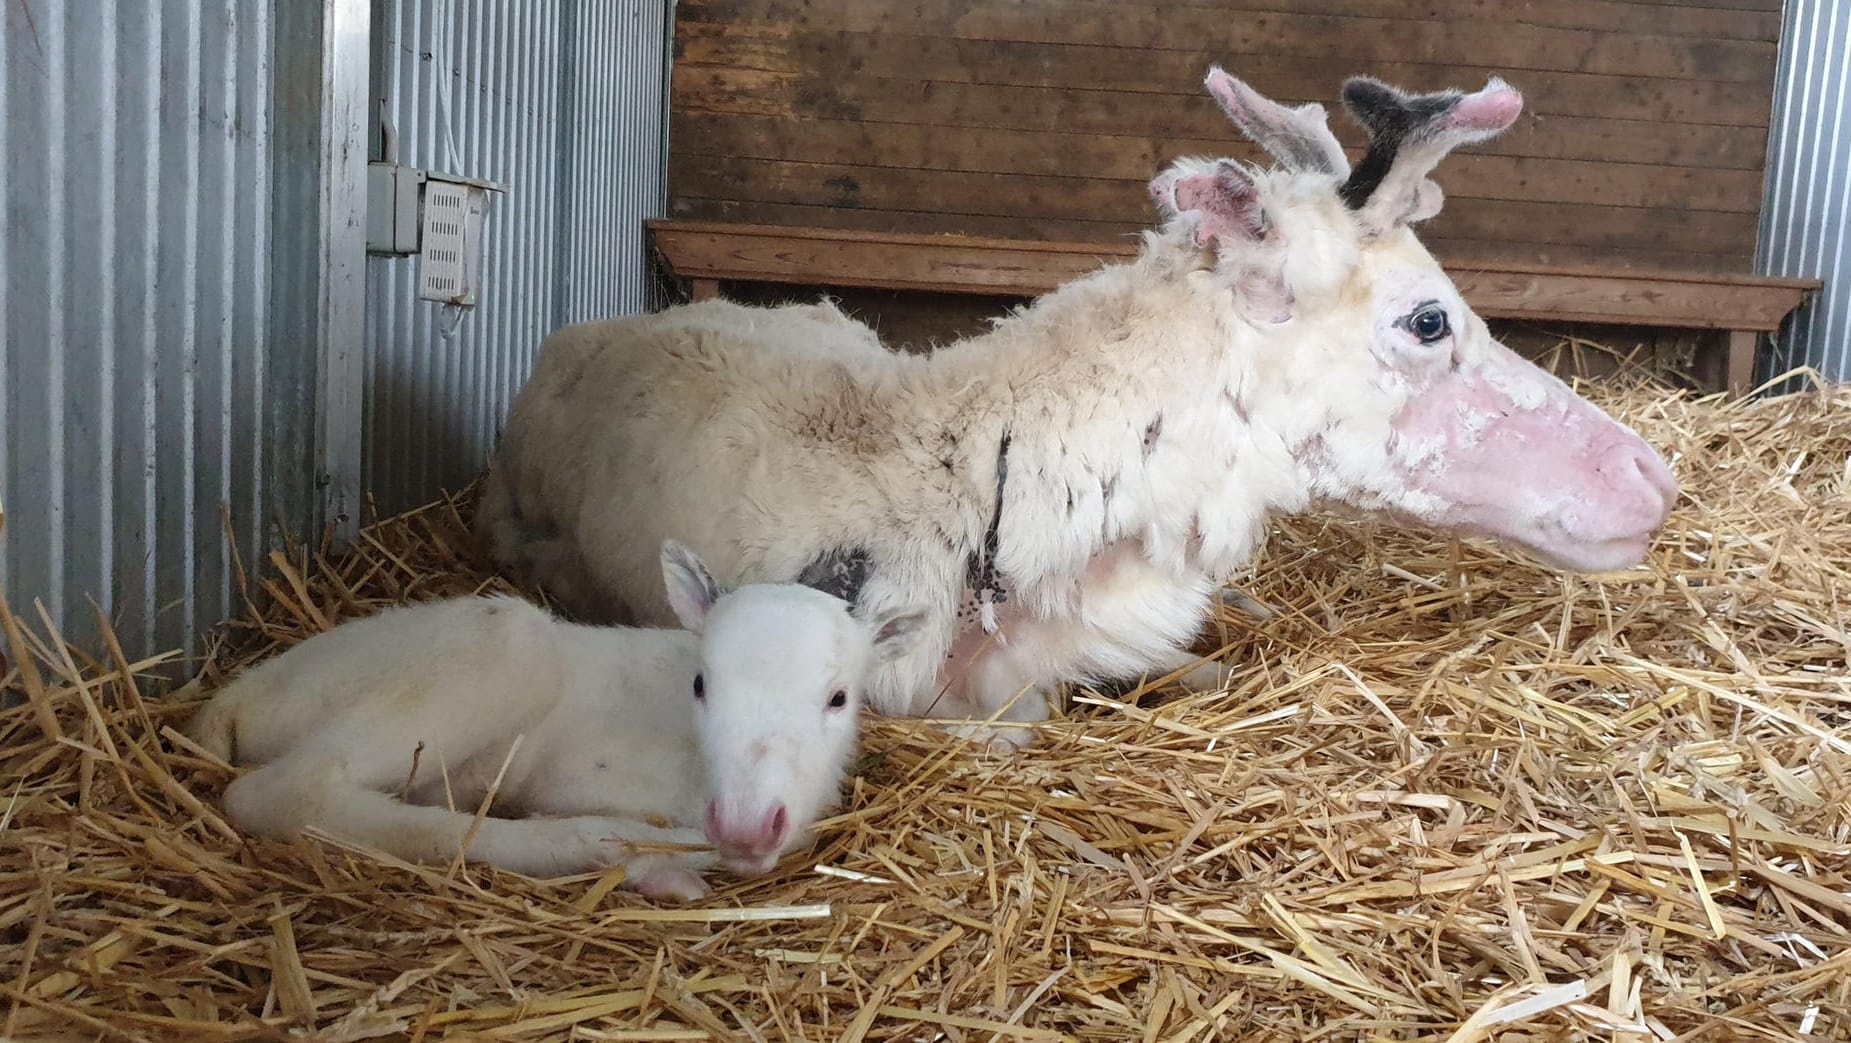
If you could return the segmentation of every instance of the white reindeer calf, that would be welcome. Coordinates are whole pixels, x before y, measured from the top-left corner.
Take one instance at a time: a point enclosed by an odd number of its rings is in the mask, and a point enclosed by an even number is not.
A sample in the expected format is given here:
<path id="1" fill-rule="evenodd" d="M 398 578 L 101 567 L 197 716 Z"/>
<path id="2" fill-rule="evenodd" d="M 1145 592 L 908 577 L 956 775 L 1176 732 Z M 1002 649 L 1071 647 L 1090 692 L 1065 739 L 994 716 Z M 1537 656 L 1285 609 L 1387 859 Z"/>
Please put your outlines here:
<path id="1" fill-rule="evenodd" d="M 719 862 L 746 876 L 769 871 L 783 854 L 809 841 L 812 823 L 835 802 L 856 740 L 862 683 L 873 664 L 901 652 L 922 616 L 898 611 L 865 623 L 839 598 L 796 584 L 754 584 L 723 592 L 698 556 L 671 540 L 661 550 L 669 603 L 687 630 L 595 627 L 565 622 L 516 597 L 465 598 L 395 609 L 341 625 L 245 672 L 197 713 L 186 729 L 193 740 L 234 764 L 259 766 L 230 784 L 223 803 L 234 824 L 259 836 L 287 836 L 309 826 L 413 862 L 439 862 L 461 851 L 478 807 L 500 774 L 494 809 L 469 840 L 467 857 L 531 876 L 558 875 L 623 864 L 629 885 L 648 895 L 700 898 L 709 891 L 699 873 Z M 712 846 L 708 851 L 637 853 L 638 842 Z"/>

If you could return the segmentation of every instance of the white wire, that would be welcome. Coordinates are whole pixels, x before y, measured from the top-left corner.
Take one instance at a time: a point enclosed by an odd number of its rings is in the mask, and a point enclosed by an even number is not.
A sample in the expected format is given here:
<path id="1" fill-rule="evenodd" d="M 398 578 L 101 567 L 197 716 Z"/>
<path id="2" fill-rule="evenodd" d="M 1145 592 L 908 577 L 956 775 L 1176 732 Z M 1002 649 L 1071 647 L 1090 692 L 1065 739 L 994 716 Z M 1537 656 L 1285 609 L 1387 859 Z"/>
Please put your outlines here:
<path id="1" fill-rule="evenodd" d="M 457 176 L 462 174 L 460 157 L 457 151 L 452 130 L 453 107 L 451 100 L 450 82 L 456 73 L 453 63 L 453 47 L 455 27 L 448 0 L 435 0 L 431 22 L 441 24 L 441 29 L 433 29 L 439 38 L 430 42 L 437 67 L 437 98 L 439 110 L 439 123 L 447 172 Z"/>
<path id="2" fill-rule="evenodd" d="M 447 342 L 453 340 L 459 331 L 462 322 L 467 313 L 467 309 L 447 302 L 440 305 L 440 313 L 436 331 L 440 339 Z"/>
<path id="3" fill-rule="evenodd" d="M 434 37 L 429 48 L 435 59 L 437 78 L 438 123 L 441 134 L 444 164 L 449 174 L 462 176 L 462 167 L 452 128 L 454 110 L 452 105 L 450 84 L 457 71 L 453 63 L 455 25 L 448 0 L 434 0 L 431 20 Z M 468 310 L 447 302 L 440 306 L 436 331 L 441 341 L 452 341 L 458 333 Z"/>

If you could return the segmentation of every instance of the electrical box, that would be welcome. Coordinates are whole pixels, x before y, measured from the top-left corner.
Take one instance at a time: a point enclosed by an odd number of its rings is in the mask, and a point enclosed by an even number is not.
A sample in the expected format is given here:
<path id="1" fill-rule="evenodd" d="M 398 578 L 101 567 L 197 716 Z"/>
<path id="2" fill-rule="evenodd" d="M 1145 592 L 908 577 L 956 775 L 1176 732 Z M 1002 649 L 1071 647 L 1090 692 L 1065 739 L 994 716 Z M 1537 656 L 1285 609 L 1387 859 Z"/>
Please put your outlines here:
<path id="1" fill-rule="evenodd" d="M 490 192 L 504 192 L 502 186 L 484 180 L 445 175 L 388 162 L 372 162 L 368 170 L 367 252 L 380 256 L 419 256 L 418 298 L 468 308 L 476 305 L 480 288 L 484 227 Z"/>
<path id="2" fill-rule="evenodd" d="M 408 255 L 418 252 L 420 191 L 424 180 L 424 171 L 389 163 L 373 162 L 368 164 L 367 250 L 369 254 Z"/>
<path id="3" fill-rule="evenodd" d="M 473 306 L 476 302 L 479 283 L 483 223 L 487 204 L 487 190 L 475 185 L 427 177 L 422 214 L 418 298 L 461 306 Z"/>

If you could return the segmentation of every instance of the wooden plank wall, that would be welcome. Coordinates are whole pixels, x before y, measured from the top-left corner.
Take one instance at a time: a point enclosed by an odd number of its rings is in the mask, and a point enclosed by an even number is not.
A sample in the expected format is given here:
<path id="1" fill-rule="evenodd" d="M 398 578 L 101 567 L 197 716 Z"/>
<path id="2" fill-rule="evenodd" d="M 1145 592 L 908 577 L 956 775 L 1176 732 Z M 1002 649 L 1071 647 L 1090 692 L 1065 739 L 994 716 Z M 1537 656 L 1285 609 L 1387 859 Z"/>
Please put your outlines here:
<path id="1" fill-rule="evenodd" d="M 1499 139 L 1454 154 L 1438 171 L 1448 206 L 1422 233 L 1443 259 L 1746 273 L 1752 263 L 1780 20 L 1779 0 L 679 0 L 671 99 L 670 214 L 675 217 L 895 231 L 944 232 L 1087 241 L 1126 235 L 1154 219 L 1144 184 L 1167 161 L 1185 153 L 1256 158 L 1200 87 L 1212 61 L 1283 101 L 1319 100 L 1332 110 L 1332 127 L 1356 156 L 1364 138 L 1334 100 L 1344 77 L 1363 72 L 1411 89 L 1476 88 L 1495 72 L 1526 93 L 1524 117 Z"/>

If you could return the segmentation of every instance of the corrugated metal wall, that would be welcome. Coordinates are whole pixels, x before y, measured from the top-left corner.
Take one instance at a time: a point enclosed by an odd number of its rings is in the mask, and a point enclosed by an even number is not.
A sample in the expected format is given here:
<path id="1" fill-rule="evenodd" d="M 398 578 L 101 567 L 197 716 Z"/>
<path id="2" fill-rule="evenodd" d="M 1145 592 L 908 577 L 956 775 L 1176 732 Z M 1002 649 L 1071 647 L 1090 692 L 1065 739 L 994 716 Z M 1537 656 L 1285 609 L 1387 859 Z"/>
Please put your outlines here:
<path id="1" fill-rule="evenodd" d="M 1762 380 L 1802 364 L 1811 365 L 1831 380 L 1851 380 L 1851 213 L 1851 5 L 1841 0 L 1786 0 L 1756 269 L 1765 274 L 1820 277 L 1826 288 L 1797 312 L 1776 340 L 1771 370 L 1761 373 Z"/>
<path id="2" fill-rule="evenodd" d="M 565 187 L 560 269 L 562 291 L 556 301 L 555 325 L 646 310 L 647 267 L 641 219 L 662 215 L 665 199 L 667 54 L 672 23 L 669 0 L 624 0 L 613 2 L 569 1 L 571 49 L 563 118 L 568 126 L 598 128 L 594 134 L 568 134 L 563 138 Z"/>
<path id="3" fill-rule="evenodd" d="M 271 21 L 269 5 L 227 0 L 84 4 L 32 0 L 4 4 L 4 47 L 0 49 L 0 195 L 6 202 L 4 255 L 0 257 L 0 456 L 7 519 L 0 556 L 7 591 L 16 608 L 38 600 L 74 641 L 91 643 L 91 597 L 111 616 L 129 653 L 192 645 L 198 632 L 229 614 L 231 579 L 219 505 L 229 505 L 247 564 L 258 551 L 258 532 L 279 501 L 263 470 L 268 411 L 304 408 L 268 395 L 266 343 L 270 298 Z"/>
<path id="4" fill-rule="evenodd" d="M 447 309 L 416 298 L 417 261 L 410 258 L 369 257 L 364 483 L 382 514 L 408 508 L 466 483 L 480 471 L 543 337 L 564 322 L 642 309 L 645 289 L 642 219 L 661 212 L 667 6 L 658 0 L 391 0 L 385 13 L 384 99 L 397 135 L 397 162 L 500 183 L 507 193 L 492 195 L 486 225 L 482 292 L 474 309 Z"/>
<path id="5" fill-rule="evenodd" d="M 0 252 L 0 577 L 14 606 L 36 602 L 80 646 L 94 647 L 93 598 L 112 619 L 131 657 L 174 647 L 196 652 L 201 634 L 233 612 L 231 554 L 219 517 L 226 505 L 246 568 L 258 567 L 278 523 L 301 535 L 328 507 L 317 487 L 327 429 L 365 433 L 356 468 L 391 510 L 416 503 L 477 473 L 542 336 L 563 321 L 641 309 L 646 294 L 640 221 L 661 208 L 667 5 L 653 0 L 380 0 L 381 79 L 390 96 L 403 161 L 506 183 L 490 210 L 483 302 L 447 338 L 435 306 L 414 300 L 415 260 L 369 260 L 364 378 L 328 361 L 361 339 L 327 322 L 360 311 L 330 296 L 327 250 L 345 251 L 361 200 L 327 194 L 361 155 L 343 144 L 360 122 L 343 105 L 369 91 L 351 56 L 366 43 L 363 0 L 284 6 L 229 0 L 80 4 L 59 0 L 10 0 L 0 5 L 0 195 L 6 200 L 4 252 Z"/>

